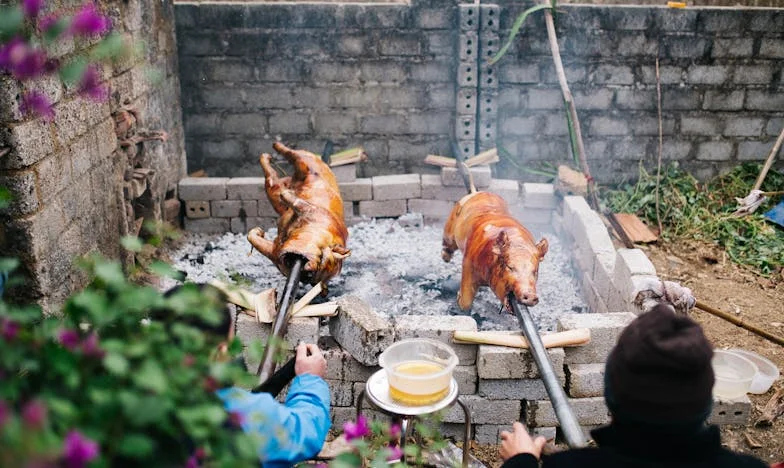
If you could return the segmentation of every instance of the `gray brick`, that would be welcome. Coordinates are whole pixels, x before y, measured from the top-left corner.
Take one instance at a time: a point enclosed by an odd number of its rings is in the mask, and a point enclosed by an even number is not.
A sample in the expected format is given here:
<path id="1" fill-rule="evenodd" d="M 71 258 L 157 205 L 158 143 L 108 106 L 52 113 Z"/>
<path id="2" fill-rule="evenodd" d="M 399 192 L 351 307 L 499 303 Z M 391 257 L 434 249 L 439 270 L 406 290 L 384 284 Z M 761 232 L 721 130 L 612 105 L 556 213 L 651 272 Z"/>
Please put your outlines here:
<path id="1" fill-rule="evenodd" d="M 411 198 L 419 198 L 421 195 L 421 182 L 419 174 L 401 174 L 399 175 L 378 176 L 372 177 L 373 191 L 373 198 L 376 201 L 391 200 L 397 200 Z"/>
<path id="2" fill-rule="evenodd" d="M 337 430 L 341 430 L 343 426 L 346 422 L 352 422 L 356 420 L 356 412 L 355 408 L 351 407 L 330 407 L 330 416 L 332 423 L 333 427 Z"/>
<path id="3" fill-rule="evenodd" d="M 665 141 L 662 148 L 663 156 L 666 160 L 683 160 L 689 158 L 693 145 L 687 141 Z"/>
<path id="4" fill-rule="evenodd" d="M 726 120 L 723 134 L 727 136 L 739 136 L 760 137 L 767 121 L 762 118 L 740 117 L 731 117 Z"/>
<path id="5" fill-rule="evenodd" d="M 9 214 L 14 216 L 27 215 L 38 210 L 39 206 L 39 196 L 36 181 L 36 173 L 32 170 L 20 173 L 16 173 L 12 175 L 0 175 L 0 186 L 9 190 L 13 197 L 8 207 L 3 210 L 4 214 Z"/>
<path id="6" fill-rule="evenodd" d="M 772 143 L 768 142 L 750 141 L 739 142 L 738 149 L 738 160 L 744 160 L 742 161 L 753 160 L 761 161 L 766 159 L 772 147 Z"/>
<path id="7" fill-rule="evenodd" d="M 717 38 L 713 40 L 713 45 L 711 55 L 714 57 L 722 57 L 745 58 L 752 56 L 754 39 L 749 37 L 750 38 L 737 38 L 725 39 Z"/>
<path id="8" fill-rule="evenodd" d="M 601 110 L 610 108 L 612 104 L 614 93 L 612 89 L 604 88 L 594 88 L 589 90 L 575 90 L 574 95 L 574 100 L 575 104 L 578 109 L 597 109 Z"/>
<path id="9" fill-rule="evenodd" d="M 285 343 L 284 350 L 292 351 L 300 340 L 306 343 L 317 343 L 319 334 L 319 321 L 317 317 L 294 317 L 289 321 L 286 332 L 283 338 Z M 241 340 L 245 346 L 249 346 L 253 341 L 259 341 L 264 344 L 266 344 L 270 336 L 272 324 L 258 323 L 255 318 L 243 313 L 238 313 L 235 325 L 235 330 L 236 334 Z"/>
<path id="10" fill-rule="evenodd" d="M 535 64 L 514 64 L 510 63 L 500 68 L 501 82 L 526 84 L 527 83 L 540 83 L 539 67 Z"/>
<path id="11" fill-rule="evenodd" d="M 720 10 L 710 10 L 706 9 L 699 12 L 699 21 L 702 25 L 703 31 L 714 33 L 718 35 L 733 35 L 742 34 L 743 29 L 742 19 L 742 15 L 729 15 L 726 11 Z"/>
<path id="12" fill-rule="evenodd" d="M 258 212 L 257 202 L 254 200 L 224 200 L 222 201 L 214 201 L 210 202 L 210 215 L 216 217 L 228 218 L 241 216 L 246 217 L 248 216 L 255 217 Z M 186 207 L 189 205 L 186 201 Z"/>
<path id="13" fill-rule="evenodd" d="M 230 200 L 267 200 L 265 189 L 265 178 L 261 177 L 238 177 L 229 179 L 226 182 L 227 198 Z"/>
<path id="14" fill-rule="evenodd" d="M 501 131 L 503 134 L 517 136 L 534 135 L 540 132 L 541 128 L 543 128 L 543 121 L 540 117 L 536 116 L 518 117 L 516 116 L 501 120 Z"/>
<path id="15" fill-rule="evenodd" d="M 725 161 L 730 160 L 733 150 L 733 145 L 729 142 L 715 142 L 706 142 L 698 144 L 697 158 L 698 160 L 717 161 Z"/>
<path id="16" fill-rule="evenodd" d="M 595 136 L 603 136 L 626 135 L 630 133 L 629 123 L 628 119 L 624 119 L 600 116 L 596 116 L 588 120 L 588 124 L 589 134 Z"/>
<path id="17" fill-rule="evenodd" d="M 598 65 L 593 71 L 589 79 L 591 83 L 597 84 L 620 85 L 630 85 L 634 83 L 634 76 L 631 67 L 627 66 L 611 65 Z"/>
<path id="18" fill-rule="evenodd" d="M 473 394 L 477 393 L 477 383 L 478 379 L 477 370 L 475 365 L 471 365 L 459 366 L 461 365 L 455 367 L 453 374 L 453 377 L 456 381 L 458 385 L 458 394 L 463 395 Z"/>
<path id="19" fill-rule="evenodd" d="M 198 201 L 225 200 L 227 197 L 227 188 L 228 178 L 214 177 L 207 177 L 199 178 L 187 177 L 180 180 L 178 188 L 179 198 L 185 201 L 194 200 Z"/>
<path id="20" fill-rule="evenodd" d="M 332 88 L 317 88 L 304 86 L 300 86 L 291 90 L 290 89 L 291 99 L 288 99 L 287 91 L 282 94 L 280 98 L 280 104 L 275 107 L 290 108 L 288 107 L 309 109 L 318 108 L 327 108 L 333 99 Z M 274 92 L 277 90 L 273 90 L 269 92 Z"/>
<path id="21" fill-rule="evenodd" d="M 621 332 L 636 316 L 628 311 L 619 313 L 597 314 L 567 314 L 560 317 L 557 322 L 557 330 L 562 331 L 589 328 L 591 332 L 591 340 L 589 344 L 577 347 L 566 348 L 564 362 L 568 364 L 580 364 L 601 363 L 605 362 L 609 353 L 616 343 Z"/>
<path id="22" fill-rule="evenodd" d="M 54 151 L 54 143 L 50 129 L 50 125 L 37 119 L 14 125 L 9 125 L 10 131 L 10 144 L 12 148 L 11 152 L 2 158 L 0 162 L 0 167 L 15 169 L 29 166 L 37 162 Z M 58 108 L 58 115 L 61 112 Z"/>
<path id="23" fill-rule="evenodd" d="M 185 218 L 184 223 L 184 227 L 186 231 L 194 233 L 213 234 L 222 234 L 230 231 L 230 223 L 229 219 L 223 218 L 215 218 L 197 219 Z"/>
<path id="24" fill-rule="evenodd" d="M 425 199 L 408 199 L 408 213 L 420 213 L 427 219 L 436 219 L 443 220 L 447 219 L 454 207 L 454 202 L 441 200 Z"/>
<path id="25" fill-rule="evenodd" d="M 745 95 L 745 91 L 744 89 L 730 91 L 708 90 L 705 92 L 703 108 L 707 110 L 725 110 L 729 111 L 742 109 Z"/>
<path id="26" fill-rule="evenodd" d="M 407 37 L 398 35 L 399 36 L 388 36 L 381 38 L 379 45 L 379 52 L 381 55 L 402 56 L 419 56 L 422 52 L 422 46 L 419 37 L 412 35 Z"/>
<path id="27" fill-rule="evenodd" d="M 752 405 L 748 395 L 745 395 L 737 400 L 727 401 L 723 401 L 719 399 L 714 399 L 714 403 L 712 409 L 711 414 L 708 419 L 708 424 L 723 425 L 747 425 L 750 420 L 752 409 Z"/>
<path id="28" fill-rule="evenodd" d="M 386 319 L 377 314 L 370 306 L 357 297 L 351 296 L 342 296 L 337 299 L 340 313 L 336 317 L 332 317 L 329 322 L 330 335 L 348 352 L 357 360 L 366 365 L 376 365 L 378 361 L 378 355 L 392 343 L 394 335 L 391 323 Z"/>
<path id="29" fill-rule="evenodd" d="M 349 354 L 348 354 L 344 361 L 343 372 L 345 381 L 355 382 L 355 397 L 360 393 L 356 389 L 362 389 L 367 381 L 373 374 L 381 369 L 380 367 L 373 365 L 365 365 L 357 360 Z"/>
<path id="30" fill-rule="evenodd" d="M 563 223 L 565 231 L 574 238 L 576 231 L 576 227 L 581 215 L 584 213 L 591 212 L 592 210 L 583 196 L 568 195 L 563 198 L 562 206 L 563 212 Z"/>
<path id="31" fill-rule="evenodd" d="M 360 131 L 364 133 L 378 134 L 401 133 L 407 130 L 405 119 L 402 115 L 380 115 L 376 116 L 362 116 L 360 122 Z"/>
<path id="32" fill-rule="evenodd" d="M 562 112 L 557 114 L 550 114 L 546 115 L 545 121 L 545 125 L 542 133 L 546 135 L 568 135 L 568 128 L 566 118 Z"/>
<path id="33" fill-rule="evenodd" d="M 245 102 L 246 90 L 239 88 L 228 88 L 220 86 L 211 86 L 209 87 L 204 87 L 200 97 L 202 101 L 203 105 L 206 110 L 233 110 L 245 107 Z M 265 95 L 263 99 L 267 99 Z"/>
<path id="34" fill-rule="evenodd" d="M 375 105 L 385 112 L 389 109 L 398 109 L 405 110 L 400 114 L 407 114 L 411 108 L 420 107 L 426 98 L 424 89 L 412 87 L 389 87 L 382 87 L 380 91 L 378 101 Z M 405 129 L 407 127 L 400 127 Z"/>
<path id="35" fill-rule="evenodd" d="M 780 111 L 784 106 L 784 92 L 772 92 L 753 90 L 749 90 L 747 93 L 745 108 L 751 110 Z"/>
<path id="36" fill-rule="evenodd" d="M 410 113 L 408 116 L 409 128 L 408 133 L 417 134 L 434 134 L 439 135 L 448 133 L 452 130 L 453 120 L 453 116 L 452 112 L 428 112 L 426 113 Z"/>
<path id="37" fill-rule="evenodd" d="M 459 398 L 468 407 L 473 422 L 477 424 L 511 424 L 520 418 L 521 405 L 520 401 L 498 400 L 489 400 L 473 395 L 464 395 Z M 444 412 L 443 422 L 450 423 L 464 422 L 464 414 L 459 405 L 456 404 Z"/>
<path id="38" fill-rule="evenodd" d="M 720 123 L 718 119 L 714 117 L 681 117 L 681 133 L 689 135 L 715 135 L 719 133 L 719 125 Z"/>
<path id="39" fill-rule="evenodd" d="M 358 131 L 358 124 L 356 118 L 353 114 L 349 114 L 340 112 L 332 113 L 316 113 L 314 119 L 314 131 L 318 134 L 350 134 Z"/>
<path id="40" fill-rule="evenodd" d="M 648 29 L 653 26 L 653 18 L 648 10 L 644 8 L 607 8 L 601 10 L 599 18 L 602 29 L 611 30 L 620 30 L 643 31 Z"/>
<path id="41" fill-rule="evenodd" d="M 360 201 L 359 204 L 360 215 L 373 218 L 394 217 L 401 216 L 407 212 L 407 204 L 405 199 L 399 200 L 388 200 L 378 201 L 374 200 L 366 201 Z"/>
<path id="42" fill-rule="evenodd" d="M 535 379 L 541 376 L 529 350 L 486 345 L 480 345 L 477 360 L 477 368 L 480 379 Z M 564 382 L 563 364 L 564 352 L 563 348 L 548 348 L 548 355 L 556 374 L 561 382 Z"/>
<path id="43" fill-rule="evenodd" d="M 517 180 L 507 179 L 492 179 L 487 191 L 492 192 L 502 197 L 506 201 L 510 208 L 511 208 L 521 203 L 519 184 Z"/>
<path id="44" fill-rule="evenodd" d="M 185 210 L 187 218 L 195 219 L 199 219 L 208 218 L 211 216 L 210 203 L 209 201 L 199 201 L 189 200 L 185 202 Z"/>
<path id="45" fill-rule="evenodd" d="M 784 40 L 779 39 L 767 38 L 762 38 L 761 43 L 759 54 L 760 56 L 770 58 L 784 58 Z"/>
<path id="46" fill-rule="evenodd" d="M 582 425 L 598 425 L 610 423 L 610 418 L 609 411 L 602 396 L 586 398 L 568 399 L 569 403 L 578 422 Z M 556 416 L 551 402 L 547 400 L 542 400 L 538 401 L 528 401 L 526 407 L 526 423 L 533 426 L 560 426 L 559 422 Z"/>
<path id="47" fill-rule="evenodd" d="M 465 187 L 447 187 L 443 186 L 440 175 L 428 174 L 421 174 L 421 181 L 422 191 L 421 195 L 423 199 L 431 200 L 435 199 L 436 200 L 456 202 L 466 195 Z"/>
<path id="48" fill-rule="evenodd" d="M 775 117 L 770 119 L 767 125 L 766 132 L 766 136 L 776 137 L 784 126 L 784 118 L 777 118 Z"/>
<path id="49" fill-rule="evenodd" d="M 603 396 L 604 388 L 604 381 L 605 363 L 594 363 L 592 364 L 567 364 L 566 369 L 568 394 L 573 398 L 594 397 L 599 397 Z"/>
<path id="50" fill-rule="evenodd" d="M 489 166 L 479 166 L 470 168 L 470 173 L 473 179 L 475 185 L 479 190 L 486 188 L 490 185 L 492 178 L 491 170 Z M 444 186 L 454 186 L 465 187 L 463 179 L 457 168 L 443 167 L 441 170 L 441 181 Z"/>
<path id="51" fill-rule="evenodd" d="M 541 379 L 480 379 L 478 385 L 477 394 L 482 397 L 492 400 L 536 400 L 549 398 L 544 384 Z"/>
<path id="52" fill-rule="evenodd" d="M 623 35 L 619 38 L 611 38 L 607 41 L 617 40 L 617 54 L 624 57 L 641 56 L 649 56 L 656 53 L 658 44 L 656 41 L 642 34 L 634 33 Z M 607 48 L 603 50 L 610 50 Z"/>
<path id="53" fill-rule="evenodd" d="M 37 176 L 38 186 L 38 193 L 42 202 L 46 204 L 55 199 L 60 197 L 61 192 L 65 189 L 73 185 L 73 180 L 78 178 L 87 172 L 90 168 L 90 164 L 93 158 L 83 157 L 76 158 L 72 173 L 72 154 L 75 153 L 89 154 L 87 149 L 83 151 L 77 150 L 77 146 L 71 146 L 71 152 L 65 151 L 54 153 L 37 164 L 35 172 Z M 4 186 L 10 188 L 8 183 L 0 182 L 0 186 Z"/>
<path id="54" fill-rule="evenodd" d="M 686 37 L 678 35 L 676 36 L 665 36 L 662 40 L 662 48 L 668 56 L 673 58 L 696 59 L 704 57 L 709 49 L 710 43 L 707 39 L 695 37 Z"/>
<path id="55" fill-rule="evenodd" d="M 688 87 L 690 88 L 666 88 L 662 89 L 662 110 L 691 110 L 700 108 L 702 101 L 701 91 L 697 89 Z"/>
<path id="56" fill-rule="evenodd" d="M 683 71 L 682 67 L 662 65 L 659 70 L 659 79 L 662 85 L 680 84 L 682 80 Z M 650 84 L 656 84 L 656 74 L 655 67 L 649 66 L 644 66 L 641 68 L 643 77 L 643 83 Z"/>
<path id="57" fill-rule="evenodd" d="M 371 178 L 359 178 L 351 182 L 343 182 L 339 184 L 341 195 L 344 201 L 356 201 L 371 200 L 373 197 L 373 187 Z"/>
<path id="58" fill-rule="evenodd" d="M 695 84 L 704 84 L 719 85 L 725 83 L 728 79 L 730 71 L 730 67 L 724 66 L 691 65 L 687 71 L 688 83 Z"/>
<path id="59" fill-rule="evenodd" d="M 365 52 L 366 41 L 364 36 L 345 36 L 338 39 L 337 46 L 337 53 L 342 56 L 357 57 L 361 57 Z"/>
<path id="60" fill-rule="evenodd" d="M 350 407 L 354 405 L 353 384 L 352 382 L 346 382 L 338 380 L 325 379 L 329 389 L 331 401 L 330 404 L 334 407 Z"/>
<path id="61" fill-rule="evenodd" d="M 736 68 L 733 77 L 733 82 L 740 85 L 749 84 L 772 84 L 774 75 L 774 69 L 769 65 L 747 65 Z"/>
<path id="62" fill-rule="evenodd" d="M 295 134 L 303 134 L 311 132 L 310 123 L 310 117 L 308 113 L 291 112 L 285 111 L 272 114 L 269 118 L 270 122 L 269 123 L 270 132 L 274 133 Z"/>
<path id="63" fill-rule="evenodd" d="M 459 360 L 459 365 L 472 365 L 476 362 L 477 346 L 472 344 L 456 344 L 452 342 L 452 336 L 455 331 L 477 331 L 476 321 L 471 317 L 458 315 L 454 316 L 432 316 L 410 315 L 402 315 L 395 318 L 394 328 L 396 340 L 415 338 L 426 338 L 442 342 L 450 346 L 455 352 Z"/>
<path id="64" fill-rule="evenodd" d="M 521 196 L 523 200 L 523 205 L 527 208 L 555 209 L 557 202 L 554 191 L 554 187 L 552 184 L 534 183 L 523 183 L 521 187 Z"/>
<path id="65" fill-rule="evenodd" d="M 310 65 L 309 73 L 310 79 L 315 83 L 351 83 L 356 81 L 360 74 L 359 65 L 334 62 L 321 62 Z"/>
<path id="66" fill-rule="evenodd" d="M 621 109 L 632 109 L 655 110 L 657 106 L 657 95 L 655 90 L 625 89 L 620 89 L 616 91 L 616 105 Z"/>
<path id="67" fill-rule="evenodd" d="M 416 16 L 415 25 L 420 29 L 447 29 L 452 26 L 453 14 L 451 9 L 437 8 L 420 8 Z"/>
<path id="68" fill-rule="evenodd" d="M 563 96 L 560 89 L 531 89 L 528 93 L 528 109 L 535 109 L 562 110 L 564 105 Z"/>
<path id="69" fill-rule="evenodd" d="M 223 116 L 221 120 L 222 129 L 225 133 L 251 136 L 255 136 L 261 134 L 266 133 L 267 125 L 267 120 L 266 116 L 253 113 L 245 113 L 241 114 L 228 114 Z"/>

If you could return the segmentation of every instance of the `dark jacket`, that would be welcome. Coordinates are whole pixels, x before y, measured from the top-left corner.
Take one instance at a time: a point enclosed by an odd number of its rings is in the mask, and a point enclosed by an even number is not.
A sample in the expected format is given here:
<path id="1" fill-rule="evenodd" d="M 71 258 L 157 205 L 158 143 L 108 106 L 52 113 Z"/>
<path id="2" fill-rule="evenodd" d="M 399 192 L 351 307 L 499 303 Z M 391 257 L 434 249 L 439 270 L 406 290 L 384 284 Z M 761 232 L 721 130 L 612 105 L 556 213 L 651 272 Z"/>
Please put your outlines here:
<path id="1" fill-rule="evenodd" d="M 542 457 L 542 467 L 547 468 L 569 467 L 590 468 L 594 467 L 609 468 L 621 467 L 630 468 L 686 467 L 693 468 L 767 468 L 766 464 L 751 456 L 735 453 L 722 447 L 718 426 L 709 426 L 696 433 L 686 434 L 670 434 L 654 433 L 635 427 L 611 425 L 590 432 L 598 447 L 569 450 Z M 501 468 L 534 468 L 539 466 L 538 460 L 530 454 L 521 454 L 507 460 Z"/>

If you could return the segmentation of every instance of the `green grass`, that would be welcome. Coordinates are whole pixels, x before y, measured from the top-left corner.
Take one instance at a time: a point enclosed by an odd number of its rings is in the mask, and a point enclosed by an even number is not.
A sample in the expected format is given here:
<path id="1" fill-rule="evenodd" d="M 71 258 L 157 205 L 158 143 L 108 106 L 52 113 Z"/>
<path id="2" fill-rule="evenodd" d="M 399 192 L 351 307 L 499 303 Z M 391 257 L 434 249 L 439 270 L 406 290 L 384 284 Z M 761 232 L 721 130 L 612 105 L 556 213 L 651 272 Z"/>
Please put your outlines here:
<path id="1" fill-rule="evenodd" d="M 773 206 L 781 197 L 774 197 L 761 206 L 752 214 L 741 217 L 731 216 L 737 207 L 736 197 L 740 198 L 748 195 L 761 169 L 761 163 L 744 163 L 726 174 L 701 183 L 692 176 L 673 165 L 663 168 L 660 192 L 660 215 L 664 230 L 661 236 L 664 240 L 691 239 L 714 243 L 723 248 L 734 263 L 748 267 L 764 276 L 769 276 L 781 270 L 784 265 L 784 230 L 765 220 L 763 214 Z M 616 213 L 634 213 L 654 226 L 657 222 L 655 201 L 656 174 L 649 174 L 641 165 L 639 179 L 635 184 L 627 184 L 613 190 L 605 190 L 602 195 L 609 208 Z M 784 175 L 772 170 L 767 175 L 761 189 L 765 191 L 784 191 Z"/>

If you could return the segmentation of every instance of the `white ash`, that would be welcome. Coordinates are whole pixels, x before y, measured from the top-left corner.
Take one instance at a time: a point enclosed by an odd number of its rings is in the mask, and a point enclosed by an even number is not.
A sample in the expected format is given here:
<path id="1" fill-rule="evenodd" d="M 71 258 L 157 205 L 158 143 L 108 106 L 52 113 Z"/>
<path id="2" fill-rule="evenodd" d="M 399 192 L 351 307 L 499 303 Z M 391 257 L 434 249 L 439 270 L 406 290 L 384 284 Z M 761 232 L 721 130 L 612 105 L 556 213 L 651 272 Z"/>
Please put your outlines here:
<path id="1" fill-rule="evenodd" d="M 394 219 L 380 219 L 363 222 L 350 227 L 348 245 L 352 253 L 344 262 L 341 274 L 331 280 L 328 286 L 330 299 L 347 294 L 358 296 L 373 306 L 382 315 L 420 314 L 425 315 L 458 315 L 469 314 L 474 317 L 482 330 L 519 330 L 519 324 L 513 315 L 500 311 L 500 302 L 487 287 L 480 288 L 470 312 L 462 312 L 455 303 L 460 281 L 462 256 L 458 251 L 449 264 L 441 259 L 442 226 L 411 223 L 404 227 Z M 247 288 L 254 291 L 275 287 L 282 291 L 285 279 L 270 260 L 255 251 L 248 257 L 251 247 L 244 234 L 227 234 L 221 235 L 188 235 L 180 248 L 171 254 L 176 268 L 185 272 L 189 281 L 206 282 L 216 278 L 226 281 L 241 277 Z M 529 309 L 541 330 L 552 331 L 559 316 L 565 313 L 585 312 L 586 307 L 563 247 L 556 235 L 547 233 L 549 250 L 540 266 L 537 288 L 540 300 L 538 305 Z M 276 230 L 270 230 L 266 237 L 274 238 Z"/>

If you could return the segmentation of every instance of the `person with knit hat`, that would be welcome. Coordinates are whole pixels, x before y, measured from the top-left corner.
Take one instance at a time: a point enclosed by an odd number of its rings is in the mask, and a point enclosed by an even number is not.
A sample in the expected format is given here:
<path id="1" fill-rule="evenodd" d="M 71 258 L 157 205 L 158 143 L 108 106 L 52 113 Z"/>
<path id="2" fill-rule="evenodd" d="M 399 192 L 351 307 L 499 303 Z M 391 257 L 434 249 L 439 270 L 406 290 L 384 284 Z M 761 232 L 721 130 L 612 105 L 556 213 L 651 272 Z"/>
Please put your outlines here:
<path id="1" fill-rule="evenodd" d="M 660 304 L 635 319 L 621 334 L 606 363 L 604 379 L 604 396 L 611 415 L 611 424 L 590 432 L 597 446 L 564 451 L 542 456 L 544 437 L 532 438 L 521 423 L 515 423 L 513 432 L 502 431 L 500 453 L 505 462 L 502 468 L 519 468 L 538 467 L 540 456 L 542 467 L 603 467 L 655 467 L 766 468 L 766 464 L 753 457 L 733 452 L 722 447 L 718 427 L 706 424 L 712 408 L 714 376 L 711 364 L 713 353 L 712 347 L 698 324 L 684 315 L 676 315 L 668 305 Z"/>

